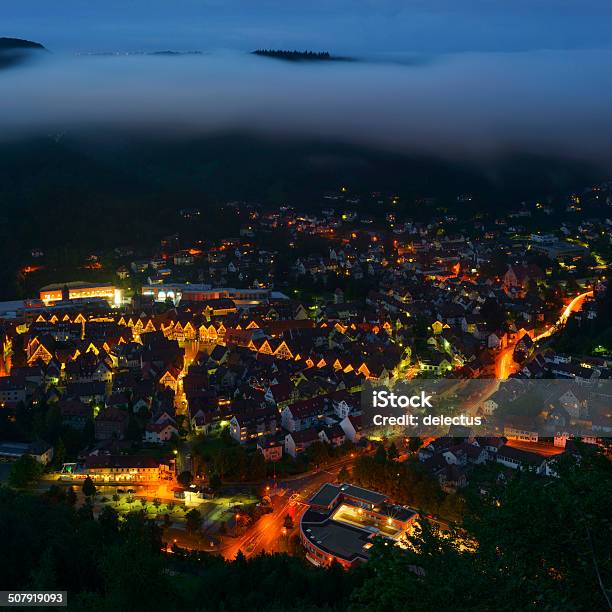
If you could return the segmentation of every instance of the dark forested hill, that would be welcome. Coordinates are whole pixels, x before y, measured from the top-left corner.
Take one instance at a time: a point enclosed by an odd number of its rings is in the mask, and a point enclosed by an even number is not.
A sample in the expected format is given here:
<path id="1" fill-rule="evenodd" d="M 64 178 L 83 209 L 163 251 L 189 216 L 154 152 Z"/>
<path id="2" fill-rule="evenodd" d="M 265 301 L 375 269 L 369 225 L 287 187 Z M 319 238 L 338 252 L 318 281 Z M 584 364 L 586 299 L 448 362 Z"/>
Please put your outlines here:
<path id="1" fill-rule="evenodd" d="M 258 49 L 252 52 L 255 55 L 293 61 L 322 61 L 335 59 L 327 51 L 321 52 L 272 49 Z"/>
<path id="2" fill-rule="evenodd" d="M 28 49 L 46 49 L 43 45 L 39 43 L 23 39 L 6 37 L 0 37 L 0 52 L 9 50 Z"/>
<path id="3" fill-rule="evenodd" d="M 122 245 L 147 246 L 157 242 L 162 235 L 181 230 L 178 209 L 196 207 L 208 210 L 202 227 L 195 228 L 204 239 L 227 230 L 220 205 L 230 200 L 255 201 L 263 205 L 294 204 L 315 210 L 324 206 L 323 193 L 346 185 L 353 194 L 392 193 L 401 195 L 403 214 L 423 215 L 423 208 L 414 204 L 416 199 L 429 197 L 462 215 L 474 212 L 465 204 L 457 204 L 457 194 L 472 193 L 474 208 L 506 206 L 523 200 L 562 194 L 606 177 L 602 171 L 584 164 L 544 158 L 517 156 L 500 160 L 485 167 L 474 164 L 379 151 L 352 145 L 309 140 L 270 140 L 235 133 L 188 140 L 127 139 L 113 136 L 107 139 L 60 136 L 0 143 L 0 254 L 1 260 L 0 299 L 19 296 L 14 271 L 26 264 L 31 248 L 62 250 L 69 262 L 73 251 L 90 252 Z"/>
<path id="4" fill-rule="evenodd" d="M 15 38 L 0 37 L 0 69 L 10 67 L 21 63 L 29 58 L 33 52 L 46 51 L 45 47 L 39 43 L 27 40 Z"/>

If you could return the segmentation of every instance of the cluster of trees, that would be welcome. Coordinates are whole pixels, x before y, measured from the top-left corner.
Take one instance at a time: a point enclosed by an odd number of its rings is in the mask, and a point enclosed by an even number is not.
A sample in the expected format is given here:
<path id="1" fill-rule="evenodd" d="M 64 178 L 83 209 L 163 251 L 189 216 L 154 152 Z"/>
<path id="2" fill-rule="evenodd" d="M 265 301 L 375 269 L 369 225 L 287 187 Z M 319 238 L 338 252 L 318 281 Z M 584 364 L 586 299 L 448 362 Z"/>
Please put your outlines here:
<path id="1" fill-rule="evenodd" d="M 374 456 L 364 455 L 357 458 L 352 471 L 352 481 L 356 484 L 382 492 L 398 503 L 408 505 L 428 514 L 438 514 L 450 520 L 457 521 L 461 519 L 463 507 L 463 500 L 459 494 L 445 494 L 441 489 L 438 482 L 430 475 L 422 469 L 418 461 L 411 459 L 400 463 L 394 460 L 397 454 L 394 446 L 389 447 L 390 453 L 381 443 L 378 447 Z"/>
<path id="2" fill-rule="evenodd" d="M 286 50 L 262 49 L 258 49 L 252 52 L 256 55 L 296 61 L 297 60 L 329 60 L 333 59 L 329 52 L 318 52 L 308 51 Z"/>
<path id="3" fill-rule="evenodd" d="M 154 606 L 157 598 L 168 596 L 164 580 L 151 579 L 155 576 L 163 577 L 163 565 L 159 553 L 161 546 L 161 530 L 140 513 L 133 513 L 121 522 L 115 510 L 107 505 L 96 521 L 88 504 L 77 510 L 73 507 L 74 497 L 58 489 L 52 490 L 48 495 L 37 497 L 1 487 L 0 492 L 0 528 L 5 558 L 9 562 L 3 563 L 2 580 L 4 587 L 26 588 L 46 590 L 57 589 L 70 591 L 71 606 L 75 609 L 142 609 L 143 604 Z"/>
<path id="4" fill-rule="evenodd" d="M 307 469 L 318 468 L 343 457 L 355 450 L 355 446 L 351 441 L 347 440 L 337 448 L 323 442 L 316 442 L 307 448 L 300 459 L 306 462 Z"/>
<path id="5" fill-rule="evenodd" d="M 197 441 L 192 448 L 199 470 L 207 472 L 212 488 L 217 488 L 221 481 L 257 481 L 265 479 L 267 467 L 263 455 L 258 452 L 249 452 L 241 445 L 232 439 L 226 427 L 218 439 L 211 439 L 204 437 Z"/>
<path id="6" fill-rule="evenodd" d="M 9 484 L 14 487 L 18 488 L 22 488 L 37 480 L 41 477 L 44 470 L 43 465 L 30 455 L 27 454 L 23 455 L 12 464 L 9 474 Z"/>

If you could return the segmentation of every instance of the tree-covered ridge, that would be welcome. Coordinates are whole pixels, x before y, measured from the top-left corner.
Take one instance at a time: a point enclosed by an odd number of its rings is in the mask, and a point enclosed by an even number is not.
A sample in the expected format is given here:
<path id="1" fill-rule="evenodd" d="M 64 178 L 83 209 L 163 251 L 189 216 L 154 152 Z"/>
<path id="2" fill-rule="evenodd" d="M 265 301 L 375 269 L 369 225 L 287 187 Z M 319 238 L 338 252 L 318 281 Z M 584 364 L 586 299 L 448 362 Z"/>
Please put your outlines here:
<path id="1" fill-rule="evenodd" d="M 601 174 L 588 164 L 550 159 L 505 159 L 496 164 L 494 173 L 463 163 L 377 151 L 361 146 L 298 139 L 273 142 L 241 133 L 227 133 L 191 140 L 136 139 L 116 147 L 98 146 L 69 135 L 0 142 L 0 260 L 0 299 L 7 300 L 35 296 L 40 287 L 77 274 L 80 280 L 107 282 L 117 280 L 107 266 L 102 270 L 78 269 L 93 250 L 110 256 L 114 248 L 128 245 L 138 250 L 153 249 L 162 237 L 178 231 L 185 240 L 212 239 L 238 235 L 240 220 L 223 207 L 229 201 L 259 202 L 265 206 L 277 206 L 287 202 L 313 212 L 327 205 L 321 194 L 347 183 L 356 194 L 368 195 L 372 190 L 401 194 L 402 200 L 394 213 L 427 222 L 436 211 L 415 201 L 426 193 L 462 219 L 487 210 L 492 201 L 504 207 L 539 194 L 551 193 L 556 197 L 601 179 Z M 42 248 L 47 260 L 42 271 L 24 276 L 19 271 L 31 264 L 31 249 Z M 373 209 L 369 196 L 354 206 L 360 214 L 379 214 L 384 219 L 385 208 Z M 192 207 L 207 211 L 195 221 L 185 222 L 177 210 Z M 473 192 L 475 201 L 457 206 L 456 193 Z M 56 225 L 61 218 L 59 234 L 48 230 Z M 356 296 L 365 295 L 361 286 Z"/>
<path id="2" fill-rule="evenodd" d="M 42 51 L 46 51 L 45 47 L 39 43 L 27 40 L 15 38 L 0 37 L 0 69 L 9 68 L 17 65 L 25 61 L 35 53 Z"/>
<path id="3" fill-rule="evenodd" d="M 7 37 L 0 37 L 0 51 L 10 50 L 29 49 L 46 49 L 43 45 L 39 43 L 23 39 Z"/>
<path id="4" fill-rule="evenodd" d="M 330 60 L 334 59 L 328 51 L 320 52 L 289 50 L 267 49 L 258 49 L 252 52 L 255 55 L 295 61 L 300 60 Z"/>

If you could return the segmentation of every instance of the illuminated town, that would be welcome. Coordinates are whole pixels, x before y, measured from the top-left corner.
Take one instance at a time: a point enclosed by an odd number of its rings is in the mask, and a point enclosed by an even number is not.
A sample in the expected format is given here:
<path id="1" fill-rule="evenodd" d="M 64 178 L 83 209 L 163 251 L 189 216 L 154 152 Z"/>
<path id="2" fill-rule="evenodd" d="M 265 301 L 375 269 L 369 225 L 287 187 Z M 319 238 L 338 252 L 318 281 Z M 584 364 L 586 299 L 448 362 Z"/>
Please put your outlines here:
<path id="1" fill-rule="evenodd" d="M 568 222 L 556 234 L 525 233 L 520 221 L 538 213 L 539 203 L 482 221 L 478 238 L 445 214 L 425 225 L 389 212 L 380 223 L 352 212 L 346 186 L 322 200 L 334 203 L 318 215 L 302 213 L 290 207 L 274 210 L 252 205 L 228 205 L 226 210 L 242 219 L 238 237 L 185 244 L 179 234 L 164 238 L 148 260 L 130 260 L 130 248 L 114 254 L 108 281 L 96 284 L 66 279 L 41 288 L 38 297 L 4 305 L 2 404 L 10 430 L 23 431 L 18 421 L 23 405 L 58 422 L 37 444 L 37 457 L 46 467 L 37 487 L 73 487 L 79 494 L 87 477 L 98 489 L 91 502 L 98 513 L 107 505 L 125 514 L 140 506 L 163 520 L 166 546 L 213 551 L 226 557 L 292 550 L 292 538 L 299 538 L 313 563 L 328 563 L 305 530 L 325 490 L 344 480 L 376 489 L 376 482 L 350 473 L 355 463 L 383 449 L 394 462 L 418 473 L 443 497 L 425 506 L 417 493 L 384 502 L 400 503 L 398 534 L 424 509 L 444 527 L 460 518 L 460 495 L 480 466 L 493 462 L 510 469 L 531 466 L 544 475 L 572 437 L 599 445 L 612 429 L 609 405 L 595 400 L 573 410 L 568 398 L 558 398 L 566 419 L 550 438 L 539 441 L 535 420 L 547 411 L 544 405 L 527 417 L 509 415 L 501 437 L 409 439 L 400 432 L 363 429 L 360 395 L 365 382 L 387 383 L 432 378 L 487 379 L 475 411 L 492 418 L 502 395 L 526 379 L 548 377 L 581 381 L 610 377 L 609 349 L 598 345 L 590 356 L 557 351 L 551 341 L 568 326 L 596 320 L 605 296 L 607 267 L 591 254 L 589 240 L 600 245 L 608 225 L 593 220 Z M 352 534 L 367 547 L 374 532 L 361 536 L 343 504 L 328 521 L 333 533 Z M 283 277 L 279 278 L 279 252 L 261 249 L 258 238 L 277 233 L 289 241 Z M 568 196 L 568 207 L 577 200 L 609 210 L 606 184 Z M 316 235 L 320 250 L 290 259 L 292 251 Z M 7 439 L 0 448 L 6 457 L 19 457 L 29 449 Z M 354 559 L 321 547 L 345 566 L 368 556 L 356 553 Z M 492 245 L 503 253 L 505 263 L 492 267 Z M 199 515 L 197 529 L 189 529 L 185 518 L 194 509 Z M 367 287 L 359 299 L 345 297 L 353 287 Z M 386 492 L 370 492 L 375 498 L 386 499 Z M 579 283 L 571 272 L 581 269 Z"/>

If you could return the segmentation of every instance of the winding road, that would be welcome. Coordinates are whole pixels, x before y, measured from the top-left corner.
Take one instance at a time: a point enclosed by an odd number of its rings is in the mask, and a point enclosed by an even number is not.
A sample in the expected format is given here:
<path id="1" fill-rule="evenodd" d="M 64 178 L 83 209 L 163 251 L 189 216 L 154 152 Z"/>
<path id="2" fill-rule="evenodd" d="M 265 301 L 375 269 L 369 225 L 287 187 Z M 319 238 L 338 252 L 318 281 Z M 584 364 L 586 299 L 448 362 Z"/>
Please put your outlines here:
<path id="1" fill-rule="evenodd" d="M 581 309 L 585 300 L 589 297 L 593 296 L 593 291 L 589 290 L 580 294 L 572 299 L 563 309 L 559 317 L 556 322 L 548 327 L 541 333 L 533 338 L 533 342 L 537 342 L 543 339 L 551 336 L 566 324 L 572 313 L 577 312 Z M 513 359 L 515 344 L 514 344 L 500 351 L 496 360 L 495 367 L 495 378 L 499 380 L 506 380 L 509 376 L 517 371 L 519 367 Z"/>

